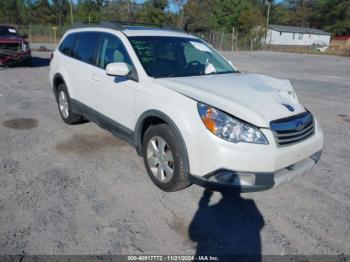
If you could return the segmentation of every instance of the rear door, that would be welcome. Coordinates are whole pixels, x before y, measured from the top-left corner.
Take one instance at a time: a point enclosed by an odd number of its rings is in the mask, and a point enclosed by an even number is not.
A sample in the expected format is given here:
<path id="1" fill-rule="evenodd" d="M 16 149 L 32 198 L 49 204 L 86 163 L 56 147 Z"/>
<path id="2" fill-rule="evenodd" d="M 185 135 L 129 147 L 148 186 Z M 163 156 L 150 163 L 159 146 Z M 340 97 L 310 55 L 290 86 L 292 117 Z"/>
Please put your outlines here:
<path id="1" fill-rule="evenodd" d="M 55 73 L 58 72 L 62 75 L 66 83 L 71 97 L 74 97 L 74 87 L 72 79 L 72 75 L 70 71 L 72 67 L 72 63 L 74 63 L 74 49 L 76 42 L 76 41 L 78 34 L 76 33 L 71 33 L 66 36 L 63 40 L 58 49 L 59 53 L 56 57 L 56 54 L 54 58 L 51 62 L 50 67 L 50 76 L 52 80 L 53 78 Z"/>
<path id="2" fill-rule="evenodd" d="M 71 78 L 73 82 L 74 90 L 74 97 L 72 97 L 87 106 L 92 107 L 94 103 L 91 88 L 91 84 L 96 68 L 96 55 L 98 51 L 99 44 L 101 33 L 99 32 L 80 32 L 74 50 L 74 60 L 71 64 L 70 73 Z"/>
<path id="3" fill-rule="evenodd" d="M 98 69 L 92 77 L 92 94 L 94 98 L 93 107 L 100 113 L 121 125 L 131 130 L 135 112 L 135 97 L 139 84 L 136 80 L 132 80 L 126 77 L 122 77 L 108 76 L 105 70 L 107 65 L 114 62 L 122 62 L 127 63 L 132 71 L 132 76 L 137 80 L 137 72 L 123 43 L 117 36 L 107 33 L 103 33 L 101 37 L 99 52 L 97 56 L 97 65 Z"/>

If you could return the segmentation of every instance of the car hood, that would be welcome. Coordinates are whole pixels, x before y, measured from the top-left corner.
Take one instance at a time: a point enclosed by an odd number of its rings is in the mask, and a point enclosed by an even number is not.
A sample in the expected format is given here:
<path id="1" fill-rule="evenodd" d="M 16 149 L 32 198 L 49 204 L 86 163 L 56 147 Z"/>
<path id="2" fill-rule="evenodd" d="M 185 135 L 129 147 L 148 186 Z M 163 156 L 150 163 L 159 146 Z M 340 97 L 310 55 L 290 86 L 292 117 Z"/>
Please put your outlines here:
<path id="1" fill-rule="evenodd" d="M 271 121 L 292 116 L 305 112 L 304 106 L 300 105 L 296 96 L 290 95 L 294 93 L 291 83 L 287 80 L 278 79 L 258 74 L 245 74 L 238 73 L 234 74 L 210 75 L 205 76 L 164 78 L 155 79 L 155 83 L 180 93 L 196 100 L 217 108 L 226 112 L 238 118 L 260 127 L 269 127 Z M 293 108 L 288 109 L 289 105 Z"/>

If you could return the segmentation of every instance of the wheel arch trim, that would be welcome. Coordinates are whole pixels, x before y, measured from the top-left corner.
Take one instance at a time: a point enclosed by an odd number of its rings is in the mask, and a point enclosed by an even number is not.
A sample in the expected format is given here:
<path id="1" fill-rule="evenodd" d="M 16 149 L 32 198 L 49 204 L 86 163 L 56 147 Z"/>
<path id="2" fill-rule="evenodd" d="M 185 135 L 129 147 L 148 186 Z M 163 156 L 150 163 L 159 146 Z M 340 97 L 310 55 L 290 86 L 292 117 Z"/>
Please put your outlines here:
<path id="1" fill-rule="evenodd" d="M 60 80 L 67 86 L 63 76 L 61 75 L 63 74 L 57 73 L 56 73 L 53 78 L 53 80 L 52 84 L 53 90 L 56 96 L 56 90 L 58 86 L 58 85 L 55 84 L 58 79 Z"/>
<path id="2" fill-rule="evenodd" d="M 136 150 L 139 156 L 143 156 L 142 149 L 143 145 L 142 144 L 142 130 L 146 120 L 151 117 L 156 117 L 160 119 L 170 126 L 181 143 L 181 149 L 184 156 L 185 161 L 184 162 L 184 169 L 186 173 L 186 174 L 190 174 L 190 168 L 188 152 L 185 141 L 180 131 L 180 130 L 171 118 L 167 115 L 159 110 L 152 109 L 143 113 L 139 118 L 136 124 L 135 129 L 135 142 Z"/>

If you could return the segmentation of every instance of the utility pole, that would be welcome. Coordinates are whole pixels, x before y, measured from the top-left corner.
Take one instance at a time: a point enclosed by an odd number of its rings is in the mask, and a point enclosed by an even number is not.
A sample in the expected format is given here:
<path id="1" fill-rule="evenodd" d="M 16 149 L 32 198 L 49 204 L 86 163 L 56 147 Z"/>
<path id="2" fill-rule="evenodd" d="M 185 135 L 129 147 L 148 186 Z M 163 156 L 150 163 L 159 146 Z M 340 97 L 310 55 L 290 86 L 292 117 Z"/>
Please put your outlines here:
<path id="1" fill-rule="evenodd" d="M 70 0 L 70 16 L 72 26 L 74 22 L 73 13 L 73 2 L 72 1 L 74 0 Z"/>
<path id="2" fill-rule="evenodd" d="M 55 27 L 52 27 L 53 32 L 54 30 L 54 43 L 56 47 L 57 41 L 57 31 L 58 27 L 54 26 Z"/>
<path id="3" fill-rule="evenodd" d="M 271 4 L 270 0 L 267 0 L 268 6 L 267 15 L 266 26 L 266 30 L 265 45 L 265 50 L 266 48 L 267 43 L 269 24 L 270 16 L 270 12 Z"/>
<path id="4" fill-rule="evenodd" d="M 232 42 L 231 51 L 233 52 L 234 51 L 234 47 L 235 35 L 235 29 L 233 26 L 232 33 Z"/>

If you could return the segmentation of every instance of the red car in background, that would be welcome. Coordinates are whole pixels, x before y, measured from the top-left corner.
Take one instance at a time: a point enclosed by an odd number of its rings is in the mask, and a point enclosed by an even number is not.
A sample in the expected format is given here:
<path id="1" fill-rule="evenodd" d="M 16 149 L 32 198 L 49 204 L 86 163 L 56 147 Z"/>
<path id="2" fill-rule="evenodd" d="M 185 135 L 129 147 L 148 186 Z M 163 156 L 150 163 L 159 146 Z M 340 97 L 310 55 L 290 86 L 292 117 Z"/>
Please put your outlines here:
<path id="1" fill-rule="evenodd" d="M 16 64 L 24 64 L 30 66 L 32 65 L 31 50 L 28 41 L 24 40 L 27 38 L 24 34 L 23 36 L 19 35 L 17 31 L 14 27 L 5 25 L 0 25 L 0 66 L 10 66 Z"/>

